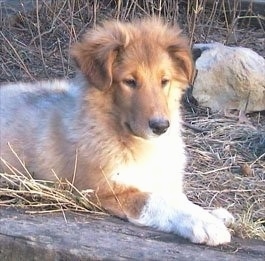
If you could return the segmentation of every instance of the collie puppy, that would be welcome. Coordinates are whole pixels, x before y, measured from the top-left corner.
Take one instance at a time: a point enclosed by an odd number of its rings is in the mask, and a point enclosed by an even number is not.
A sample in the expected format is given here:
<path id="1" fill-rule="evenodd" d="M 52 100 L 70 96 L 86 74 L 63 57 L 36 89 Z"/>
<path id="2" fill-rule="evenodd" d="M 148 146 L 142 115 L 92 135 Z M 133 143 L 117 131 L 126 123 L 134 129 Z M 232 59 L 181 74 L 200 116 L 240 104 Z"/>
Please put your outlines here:
<path id="1" fill-rule="evenodd" d="M 106 22 L 94 29 L 89 30 L 80 41 L 72 47 L 71 54 L 78 67 L 79 72 L 75 79 L 43 82 L 5 84 L 0 88 L 1 102 L 1 147 L 2 171 L 10 171 L 6 163 L 22 172 L 27 168 L 36 179 L 56 180 L 56 176 L 69 181 L 80 190 L 91 189 L 95 192 L 90 199 L 112 214 L 136 224 L 153 227 L 162 231 L 176 233 L 196 243 L 215 245 L 230 242 L 230 234 L 224 223 L 232 221 L 232 216 L 226 210 L 211 213 L 189 201 L 184 194 L 182 188 L 182 178 L 185 165 L 184 145 L 181 136 L 180 101 L 183 92 L 192 80 L 193 74 L 193 62 L 187 40 L 182 36 L 178 27 L 169 25 L 156 18 L 150 18 L 127 23 L 114 21 Z"/>

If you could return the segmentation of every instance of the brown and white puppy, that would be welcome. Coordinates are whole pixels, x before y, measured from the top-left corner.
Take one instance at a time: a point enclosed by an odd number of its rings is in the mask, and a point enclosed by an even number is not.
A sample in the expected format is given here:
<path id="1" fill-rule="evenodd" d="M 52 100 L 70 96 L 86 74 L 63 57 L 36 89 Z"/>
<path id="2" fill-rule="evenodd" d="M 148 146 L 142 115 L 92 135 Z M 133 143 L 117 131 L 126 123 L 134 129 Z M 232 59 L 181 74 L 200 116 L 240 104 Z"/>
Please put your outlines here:
<path id="1" fill-rule="evenodd" d="M 81 73 L 73 81 L 57 80 L 45 82 L 5 84 L 0 88 L 1 106 L 1 145 L 2 171 L 10 171 L 4 162 L 21 171 L 25 171 L 17 157 L 23 162 L 28 170 L 38 179 L 55 180 L 55 175 L 73 182 L 78 189 L 93 189 L 95 193 L 94 201 L 111 213 L 134 223 L 153 227 L 163 231 L 172 232 L 189 239 L 193 242 L 214 245 L 230 242 L 230 234 L 222 221 L 207 211 L 189 201 L 182 192 L 182 179 L 185 162 L 184 144 L 181 137 L 180 112 L 179 106 L 182 93 L 193 78 L 193 64 L 187 40 L 181 36 L 178 27 L 167 25 L 156 18 L 135 21 L 131 23 L 107 22 L 93 30 L 88 31 L 80 42 L 75 44 L 72 49 L 72 55 Z M 223 210 L 225 221 L 232 219 L 231 215 Z"/>

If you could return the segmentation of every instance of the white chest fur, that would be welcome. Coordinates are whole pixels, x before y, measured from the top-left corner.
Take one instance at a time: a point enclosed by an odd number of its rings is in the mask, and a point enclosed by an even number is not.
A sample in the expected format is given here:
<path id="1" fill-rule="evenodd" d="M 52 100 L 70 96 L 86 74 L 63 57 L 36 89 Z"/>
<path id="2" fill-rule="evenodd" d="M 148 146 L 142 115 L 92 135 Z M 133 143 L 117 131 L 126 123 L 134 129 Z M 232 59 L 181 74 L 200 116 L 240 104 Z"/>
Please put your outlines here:
<path id="1" fill-rule="evenodd" d="M 141 191 L 145 192 L 173 195 L 182 191 L 182 178 L 185 165 L 185 158 L 184 145 L 180 136 L 177 132 L 169 131 L 170 132 L 156 139 L 151 140 L 142 153 L 128 162 L 124 163 L 117 167 L 112 176 L 112 181 L 137 188 Z"/>

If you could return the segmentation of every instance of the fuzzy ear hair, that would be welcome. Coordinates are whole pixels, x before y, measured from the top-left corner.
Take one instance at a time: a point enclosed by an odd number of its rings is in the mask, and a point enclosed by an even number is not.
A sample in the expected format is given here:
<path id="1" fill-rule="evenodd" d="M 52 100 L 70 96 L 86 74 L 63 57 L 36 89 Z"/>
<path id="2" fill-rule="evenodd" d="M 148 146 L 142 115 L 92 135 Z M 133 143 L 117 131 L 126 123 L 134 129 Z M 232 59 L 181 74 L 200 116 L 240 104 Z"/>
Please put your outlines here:
<path id="1" fill-rule="evenodd" d="M 98 28 L 99 29 L 92 30 L 86 33 L 82 41 L 77 43 L 72 46 L 71 53 L 73 58 L 77 64 L 82 73 L 86 76 L 90 83 L 100 90 L 106 89 L 110 87 L 112 83 L 112 66 L 119 50 L 123 45 L 123 41 L 122 32 L 116 25 L 116 28 L 111 21 L 107 29 L 103 24 L 103 26 Z"/>
<path id="2" fill-rule="evenodd" d="M 179 39 L 177 43 L 172 45 L 169 45 L 167 49 L 175 64 L 177 73 L 178 80 L 182 82 L 187 83 L 187 86 L 191 84 L 193 82 L 194 74 L 194 63 L 192 57 L 191 51 L 187 42 L 185 39 Z"/>

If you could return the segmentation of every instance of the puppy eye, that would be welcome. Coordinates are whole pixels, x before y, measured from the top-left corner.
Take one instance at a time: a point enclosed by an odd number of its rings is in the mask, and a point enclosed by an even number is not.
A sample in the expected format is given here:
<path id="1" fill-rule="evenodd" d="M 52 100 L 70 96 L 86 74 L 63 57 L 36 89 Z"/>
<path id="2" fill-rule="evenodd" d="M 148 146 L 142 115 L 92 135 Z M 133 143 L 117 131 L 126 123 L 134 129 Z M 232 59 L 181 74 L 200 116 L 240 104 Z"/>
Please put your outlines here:
<path id="1" fill-rule="evenodd" d="M 164 86 L 168 85 L 169 81 L 168 79 L 162 79 L 161 82 L 162 87 L 166 87 Z"/>
<path id="2" fill-rule="evenodd" d="M 124 83 L 125 84 L 131 88 L 136 88 L 137 87 L 137 83 L 136 80 L 132 79 L 127 79 L 123 81 Z"/>

